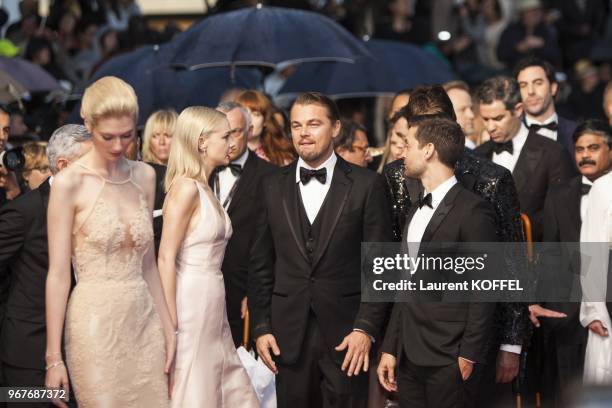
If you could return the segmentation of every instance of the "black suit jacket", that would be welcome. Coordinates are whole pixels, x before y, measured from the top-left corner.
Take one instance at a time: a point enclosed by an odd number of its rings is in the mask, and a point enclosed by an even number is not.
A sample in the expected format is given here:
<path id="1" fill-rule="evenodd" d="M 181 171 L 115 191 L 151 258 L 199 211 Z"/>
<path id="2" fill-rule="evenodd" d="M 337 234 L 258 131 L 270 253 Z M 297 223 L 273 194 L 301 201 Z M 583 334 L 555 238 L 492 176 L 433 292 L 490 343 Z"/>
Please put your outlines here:
<path id="1" fill-rule="evenodd" d="M 44 354 L 46 345 L 45 307 L 45 285 L 48 267 L 47 222 L 47 210 L 50 188 L 48 179 L 37 189 L 31 191 L 8 203 L 0 209 L 0 275 L 10 277 L 10 285 L 6 307 L 6 315 L 0 332 L 0 360 L 15 367 L 43 370 L 45 364 Z"/>
<path id="2" fill-rule="evenodd" d="M 249 151 L 248 156 L 234 194 L 227 210 L 232 223 L 233 234 L 227 245 L 222 268 L 226 290 L 228 320 L 240 319 L 240 302 L 247 294 L 248 269 L 249 265 L 249 253 L 253 242 L 257 218 L 263 207 L 260 195 L 262 182 L 272 173 L 278 169 L 273 165 L 261 159 L 254 153 Z"/>
<path id="3" fill-rule="evenodd" d="M 543 242 L 567 242 L 576 243 L 580 242 L 581 219 L 580 215 L 582 194 L 581 193 L 582 176 L 577 176 L 552 188 L 547 196 L 544 213 L 543 236 Z M 561 319 L 541 319 L 543 332 L 547 334 L 554 331 L 556 340 L 562 343 L 581 344 L 585 342 L 586 329 L 582 327 L 579 321 L 580 302 L 547 302 L 542 305 L 550 309 L 566 313 L 568 317 Z M 562 251 L 560 265 L 562 269 L 555 267 L 555 271 L 548 270 L 549 273 L 554 273 L 553 277 L 549 276 L 546 280 L 547 287 L 553 282 L 557 285 L 557 293 L 570 295 L 572 288 L 579 288 L 580 264 L 580 259 L 573 254 Z"/>
<path id="4" fill-rule="evenodd" d="M 576 174 L 575 165 L 562 145 L 546 137 L 530 132 L 524 145 L 512 174 L 514 179 L 522 212 L 528 215 L 532 223 L 534 241 L 542 241 L 542 224 L 544 204 L 548 192 L 551 187 L 571 178 Z M 477 148 L 476 152 L 492 160 L 495 142 L 489 140 Z"/>
<path id="5" fill-rule="evenodd" d="M 379 336 L 380 326 L 384 323 L 389 307 L 384 303 L 361 303 L 360 255 L 362 242 L 391 242 L 391 230 L 384 181 L 378 174 L 351 164 L 338 157 L 329 191 L 317 217 L 322 217 L 320 234 L 310 262 L 300 228 L 296 176 L 297 160 L 265 180 L 261 197 L 263 208 L 258 224 L 250 258 L 248 295 L 255 338 L 268 333 L 274 334 L 281 350 L 280 360 L 285 363 L 292 363 L 298 359 L 311 310 L 315 315 L 325 341 L 332 348 L 356 327 L 375 337 Z M 342 359 L 342 353 L 338 353 L 337 360 Z"/>
<path id="6" fill-rule="evenodd" d="M 424 366 L 444 366 L 456 362 L 459 356 L 475 362 L 485 362 L 486 346 L 492 333 L 492 326 L 496 303 L 450 303 L 413 301 L 394 304 L 391 318 L 382 347 L 382 351 L 399 357 L 404 354 L 414 364 Z M 489 204 L 457 183 L 451 188 L 437 208 L 425 230 L 421 242 L 494 242 L 498 240 L 495 230 L 495 215 Z M 414 206 L 406 221 L 405 238 L 411 218 L 417 210 Z"/>
<path id="7" fill-rule="evenodd" d="M 579 123 L 559 116 L 558 117 L 557 141 L 563 145 L 568 152 L 571 158 L 573 157 L 575 152 L 574 149 L 575 143 L 574 145 L 573 136 L 574 132 Z"/>

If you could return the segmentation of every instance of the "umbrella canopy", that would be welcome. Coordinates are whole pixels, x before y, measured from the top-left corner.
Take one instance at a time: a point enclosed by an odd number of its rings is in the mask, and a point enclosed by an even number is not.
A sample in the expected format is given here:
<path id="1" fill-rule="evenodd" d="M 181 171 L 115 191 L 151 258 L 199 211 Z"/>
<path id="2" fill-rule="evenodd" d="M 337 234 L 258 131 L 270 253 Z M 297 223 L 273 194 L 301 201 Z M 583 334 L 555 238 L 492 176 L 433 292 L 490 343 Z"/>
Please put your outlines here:
<path id="1" fill-rule="evenodd" d="M 89 83 L 92 83 L 105 76 L 115 76 L 121 78 L 133 87 L 138 98 L 139 106 L 139 124 L 143 125 L 149 115 L 156 110 L 166 108 L 172 108 L 179 111 L 186 107 L 195 105 L 214 106 L 218 103 L 220 97 L 225 90 L 232 87 L 252 88 L 261 83 L 261 74 L 258 69 L 248 68 L 236 68 L 233 72 L 227 67 L 222 67 L 198 71 L 176 70 L 167 66 L 167 48 L 163 46 L 145 46 L 134 51 L 116 57 L 108 61 L 94 74 Z M 78 120 L 80 108 L 80 103 L 71 114 L 71 120 Z"/>
<path id="2" fill-rule="evenodd" d="M 0 57 L 0 70 L 4 71 L 22 85 L 28 92 L 45 92 L 60 89 L 60 86 L 57 80 L 41 67 L 23 59 L 19 58 L 14 58 Z"/>
<path id="3" fill-rule="evenodd" d="M 173 65 L 193 69 L 232 65 L 256 65 L 273 67 L 281 63 L 290 63 L 320 61 L 353 62 L 357 58 L 368 55 L 368 51 L 358 39 L 340 25 L 329 18 L 317 13 L 285 8 L 259 6 L 235 11 L 211 15 L 178 36 L 172 43 L 174 51 L 170 61 Z"/>
<path id="4" fill-rule="evenodd" d="M 413 45 L 393 41 L 377 40 L 371 40 L 364 43 L 373 56 L 358 59 L 354 64 L 324 63 L 300 65 L 294 74 L 290 76 L 279 93 L 280 99 L 289 99 L 300 93 L 308 91 L 318 91 L 335 98 L 369 97 L 384 95 L 392 95 L 401 90 L 414 88 L 419 85 L 442 83 L 455 79 L 455 75 L 445 62 L 439 58 Z"/>
<path id="5" fill-rule="evenodd" d="M 20 100 L 20 98 L 28 91 L 21 84 L 4 71 L 0 71 L 0 103 L 4 104 L 8 104 L 12 102 Z"/>

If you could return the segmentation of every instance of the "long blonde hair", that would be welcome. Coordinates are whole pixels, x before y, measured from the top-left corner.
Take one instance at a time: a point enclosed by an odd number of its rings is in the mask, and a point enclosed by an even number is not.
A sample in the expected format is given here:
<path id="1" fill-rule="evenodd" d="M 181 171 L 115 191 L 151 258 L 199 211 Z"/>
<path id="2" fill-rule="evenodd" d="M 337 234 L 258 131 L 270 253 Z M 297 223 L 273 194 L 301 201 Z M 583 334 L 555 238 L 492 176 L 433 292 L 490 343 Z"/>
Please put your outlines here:
<path id="1" fill-rule="evenodd" d="M 159 110 L 150 115 L 146 122 L 143 135 L 142 158 L 144 162 L 163 164 L 154 154 L 151 149 L 151 139 L 154 133 L 158 132 L 163 129 L 165 129 L 169 136 L 173 136 L 177 118 L 178 116 L 174 110 L 168 109 L 170 110 Z"/>
<path id="2" fill-rule="evenodd" d="M 205 184 L 207 183 L 204 167 L 199 152 L 198 145 L 201 138 L 207 138 L 214 129 L 227 121 L 226 115 L 214 109 L 200 106 L 193 106 L 184 109 L 178 117 L 171 146 L 165 179 L 165 191 L 168 192 L 175 180 L 181 177 L 195 179 Z"/>
<path id="3" fill-rule="evenodd" d="M 131 116 L 136 123 L 138 116 L 138 106 L 137 97 L 132 87 L 121 79 L 111 76 L 106 76 L 96 81 L 88 87 L 86 89 L 82 98 L 80 114 L 84 121 L 92 127 L 95 127 L 99 119 L 111 116 Z"/>

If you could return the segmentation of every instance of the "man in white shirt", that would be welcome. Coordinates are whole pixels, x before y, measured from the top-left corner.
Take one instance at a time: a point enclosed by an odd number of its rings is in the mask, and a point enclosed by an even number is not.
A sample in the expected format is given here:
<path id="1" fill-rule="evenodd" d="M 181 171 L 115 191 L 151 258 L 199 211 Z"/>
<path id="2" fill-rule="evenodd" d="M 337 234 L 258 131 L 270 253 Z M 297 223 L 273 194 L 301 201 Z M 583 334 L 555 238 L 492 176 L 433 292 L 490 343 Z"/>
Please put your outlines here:
<path id="1" fill-rule="evenodd" d="M 561 143 L 569 153 L 574 154 L 572 136 L 578 123 L 559 116 L 556 112 L 554 98 L 558 90 L 558 85 L 556 81 L 554 67 L 549 63 L 536 57 L 528 57 L 518 62 L 514 72 L 514 76 L 519 84 L 520 91 L 524 109 L 524 123 L 530 129 L 541 135 Z"/>
<path id="2" fill-rule="evenodd" d="M 463 131 L 465 136 L 465 146 L 472 150 L 476 148 L 478 136 L 474 126 L 474 122 L 475 116 L 473 110 L 473 104 L 472 97 L 470 94 L 469 86 L 463 81 L 452 81 L 443 85 L 443 87 L 447 93 L 452 103 L 457 120 Z"/>

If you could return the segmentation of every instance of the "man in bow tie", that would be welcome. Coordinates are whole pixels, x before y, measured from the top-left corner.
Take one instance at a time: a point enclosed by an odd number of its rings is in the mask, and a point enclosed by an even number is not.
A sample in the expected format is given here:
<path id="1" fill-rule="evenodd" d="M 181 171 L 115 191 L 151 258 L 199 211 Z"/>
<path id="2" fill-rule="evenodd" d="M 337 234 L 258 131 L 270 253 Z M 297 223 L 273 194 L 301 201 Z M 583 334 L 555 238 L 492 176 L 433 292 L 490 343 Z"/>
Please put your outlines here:
<path id="1" fill-rule="evenodd" d="M 262 208 L 252 249 L 249 271 L 249 306 L 252 313 L 253 334 L 259 354 L 268 367 L 277 374 L 276 381 L 278 406 L 283 408 L 338 407 L 365 407 L 367 403 L 368 373 L 372 343 L 380 339 L 380 331 L 389 307 L 383 303 L 361 303 L 360 253 L 362 242 L 384 242 L 393 239 L 384 180 L 374 172 L 349 163 L 334 153 L 334 141 L 341 129 L 338 109 L 333 101 L 320 93 L 305 93 L 297 98 L 290 112 L 290 122 L 293 144 L 300 158 L 265 180 L 261 197 Z"/>
<path id="2" fill-rule="evenodd" d="M 247 307 L 247 279 L 249 259 L 249 252 L 255 230 L 255 220 L 261 209 L 258 197 L 262 181 L 271 173 L 277 169 L 247 149 L 248 134 L 252 131 L 250 116 L 247 110 L 237 103 L 231 102 L 226 102 L 219 105 L 216 109 L 226 114 L 230 127 L 231 149 L 229 153 L 230 157 L 230 165 L 216 170 L 214 176 L 210 178 L 211 187 L 222 205 L 227 211 L 232 223 L 233 234 L 228 243 L 222 267 L 226 291 L 226 303 L 228 320 L 235 345 L 238 346 L 242 343 L 244 326 L 243 321 Z"/>
<path id="3" fill-rule="evenodd" d="M 575 162 L 581 174 L 551 189 L 547 198 L 544 212 L 543 241 L 552 242 L 579 242 L 582 222 L 585 218 L 591 185 L 600 177 L 610 170 L 612 163 L 612 130 L 606 122 L 599 120 L 589 120 L 577 126 L 573 138 L 575 145 Z M 579 322 L 580 303 L 549 302 L 530 306 L 533 324 L 537 327 L 541 327 L 542 339 L 547 342 L 542 346 L 542 386 L 543 400 L 560 403 L 560 397 L 569 385 L 582 378 L 586 340 L 586 331 Z M 554 271 L 556 279 L 568 298 L 572 289 L 573 277 L 580 275 L 580 266 L 570 262 L 561 262 L 567 269 Z M 548 311 L 559 312 L 565 317 L 559 319 L 538 318 Z M 599 334 L 604 332 L 600 322 L 596 321 L 590 323 L 589 328 Z"/>
<path id="4" fill-rule="evenodd" d="M 542 212 L 546 195 L 552 186 L 570 178 L 575 174 L 575 167 L 569 155 L 562 145 L 527 128 L 522 120 L 523 106 L 518 83 L 514 78 L 499 76 L 484 81 L 477 91 L 481 116 L 491 139 L 477 148 L 476 152 L 490 159 L 495 163 L 505 167 L 512 173 L 518 194 L 521 211 L 529 216 L 533 227 L 533 241 L 540 241 L 542 236 Z"/>
<path id="5" fill-rule="evenodd" d="M 554 98 L 558 90 L 554 67 L 549 63 L 536 57 L 531 56 L 519 61 L 514 71 L 514 77 L 518 81 L 524 109 L 523 119 L 527 127 L 539 134 L 561 143 L 570 154 L 574 153 L 572 137 L 578 123 L 557 115 L 554 103 Z"/>

